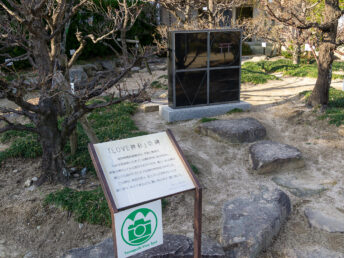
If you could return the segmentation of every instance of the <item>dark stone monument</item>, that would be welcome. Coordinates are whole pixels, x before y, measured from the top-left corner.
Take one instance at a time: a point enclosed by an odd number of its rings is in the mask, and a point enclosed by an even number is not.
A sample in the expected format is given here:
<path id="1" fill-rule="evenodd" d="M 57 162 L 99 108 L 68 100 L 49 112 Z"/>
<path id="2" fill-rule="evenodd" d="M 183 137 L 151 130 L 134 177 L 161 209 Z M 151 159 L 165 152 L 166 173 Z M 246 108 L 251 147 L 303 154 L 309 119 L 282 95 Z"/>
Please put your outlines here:
<path id="1" fill-rule="evenodd" d="M 219 30 L 181 31 L 169 31 L 168 81 L 169 85 L 168 94 L 168 107 L 162 107 L 160 113 L 168 122 L 223 114 L 235 108 L 248 109 L 250 105 L 240 101 L 241 58 L 241 51 L 242 39 L 240 30 L 223 29 Z"/>

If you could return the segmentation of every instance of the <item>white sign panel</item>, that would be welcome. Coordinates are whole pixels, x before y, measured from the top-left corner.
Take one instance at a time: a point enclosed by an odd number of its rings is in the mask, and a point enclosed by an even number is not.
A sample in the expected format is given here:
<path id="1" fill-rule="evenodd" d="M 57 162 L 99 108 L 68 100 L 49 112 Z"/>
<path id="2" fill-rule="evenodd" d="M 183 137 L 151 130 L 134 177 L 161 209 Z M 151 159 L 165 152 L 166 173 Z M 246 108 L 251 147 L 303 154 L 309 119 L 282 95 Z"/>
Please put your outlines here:
<path id="1" fill-rule="evenodd" d="M 141 203 L 147 201 L 156 199 L 184 191 L 194 189 L 195 187 L 184 165 L 173 145 L 166 132 L 153 134 L 98 144 L 95 144 L 94 147 L 116 205 L 118 209 Z"/>
<path id="2" fill-rule="evenodd" d="M 262 47 L 265 48 L 267 47 L 267 43 L 266 42 L 262 42 Z"/>
<path id="3" fill-rule="evenodd" d="M 144 251 L 157 246 L 163 244 L 162 215 L 161 200 L 153 202 L 120 212 L 115 214 L 116 239 L 117 243 L 117 250 L 118 258 L 124 258 Z"/>

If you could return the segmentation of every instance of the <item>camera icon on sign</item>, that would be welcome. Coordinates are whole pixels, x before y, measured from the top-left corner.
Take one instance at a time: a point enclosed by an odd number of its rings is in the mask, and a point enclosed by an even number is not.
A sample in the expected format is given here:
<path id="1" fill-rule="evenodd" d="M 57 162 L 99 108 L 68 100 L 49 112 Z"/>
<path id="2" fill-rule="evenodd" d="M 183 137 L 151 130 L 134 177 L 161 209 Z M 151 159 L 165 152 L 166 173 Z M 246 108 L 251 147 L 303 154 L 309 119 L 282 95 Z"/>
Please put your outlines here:
<path id="1" fill-rule="evenodd" d="M 138 246 L 145 243 L 154 236 L 158 224 L 158 220 L 157 216 L 154 211 L 147 208 L 140 208 L 135 210 L 128 215 L 125 219 L 122 224 L 121 231 L 121 235 L 124 242 L 129 245 L 134 246 Z"/>
<path id="2" fill-rule="evenodd" d="M 135 244 L 136 243 L 140 243 L 146 240 L 152 233 L 152 229 L 151 220 L 145 221 L 143 220 L 145 219 L 139 219 L 134 222 L 134 224 L 128 227 L 128 239 L 131 243 Z"/>

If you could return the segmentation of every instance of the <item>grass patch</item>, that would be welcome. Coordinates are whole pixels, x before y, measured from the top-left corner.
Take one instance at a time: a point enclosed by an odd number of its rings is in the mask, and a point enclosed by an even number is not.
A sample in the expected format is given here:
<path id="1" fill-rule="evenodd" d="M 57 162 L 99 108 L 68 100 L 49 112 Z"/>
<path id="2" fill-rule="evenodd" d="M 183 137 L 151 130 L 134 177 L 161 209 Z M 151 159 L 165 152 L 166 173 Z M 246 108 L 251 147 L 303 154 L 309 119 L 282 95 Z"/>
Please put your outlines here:
<path id="1" fill-rule="evenodd" d="M 190 166 L 194 174 L 199 175 L 200 173 L 199 168 L 198 170 L 198 166 L 197 168 L 194 164 L 190 163 Z"/>
<path id="2" fill-rule="evenodd" d="M 215 118 L 209 118 L 205 117 L 199 120 L 201 123 L 204 123 L 217 120 L 219 119 Z"/>
<path id="3" fill-rule="evenodd" d="M 137 104 L 126 102 L 95 110 L 87 117 L 94 131 L 101 142 L 133 137 L 147 134 L 139 131 L 131 117 L 137 109 Z M 0 153 L 0 163 L 8 158 L 18 157 L 31 158 L 36 158 L 42 156 L 42 150 L 37 137 L 35 134 L 28 132 L 23 132 L 9 131 L 2 134 L 1 133 L 0 142 L 5 143 L 11 143 L 10 147 L 6 150 Z M 68 141 L 65 149 L 67 165 L 80 168 L 87 167 L 87 169 L 95 174 L 95 172 L 88 151 L 87 146 L 89 140 L 82 127 L 79 123 L 77 126 L 78 140 L 78 147 L 75 155 L 70 155 L 70 146 Z M 103 102 L 107 100 L 96 100 Z"/>
<path id="4" fill-rule="evenodd" d="M 318 118 L 322 120 L 326 119 L 328 120 L 330 124 L 335 124 L 333 125 L 339 126 L 344 124 L 344 92 L 331 87 L 329 93 L 329 101 L 328 106 L 325 112 L 318 117 Z M 310 97 L 311 93 L 311 91 L 304 91 L 299 94 L 305 96 L 306 100 Z"/>
<path id="5" fill-rule="evenodd" d="M 263 62 L 247 62 L 242 65 L 241 80 L 242 83 L 247 83 L 247 82 L 255 84 L 261 84 L 265 83 L 269 80 L 279 80 L 276 76 L 269 74 L 263 69 L 262 64 Z"/>
<path id="6" fill-rule="evenodd" d="M 111 216 L 106 199 L 101 187 L 100 186 L 94 190 L 86 191 L 79 191 L 71 189 L 67 187 L 63 189 L 47 195 L 44 200 L 44 205 L 54 205 L 73 214 L 77 222 L 82 223 L 94 224 L 106 226 L 111 228 Z M 166 199 L 162 199 L 162 206 L 163 210 L 168 204 L 168 201 Z"/>
<path id="7" fill-rule="evenodd" d="M 69 188 L 65 188 L 57 192 L 48 194 L 45 198 L 44 203 L 45 205 L 52 204 L 62 208 L 63 209 L 74 214 L 76 220 L 80 223 L 85 223 L 102 225 L 106 226 L 111 227 L 111 217 L 107 202 L 102 190 L 100 186 L 97 189 L 89 191 L 77 191 Z"/>
<path id="8" fill-rule="evenodd" d="M 231 110 L 226 113 L 227 114 L 241 113 L 245 111 L 244 110 L 237 108 L 235 108 Z"/>
<path id="9" fill-rule="evenodd" d="M 281 73 L 286 76 L 303 77 L 317 78 L 318 75 L 317 64 L 314 60 L 309 61 L 301 58 L 301 63 L 298 65 L 293 64 L 291 60 L 287 59 L 279 59 L 281 60 L 273 61 L 247 62 L 243 64 L 242 69 L 242 83 L 249 82 L 255 84 L 265 83 L 269 80 L 278 80 L 278 78 L 272 74 L 275 73 Z M 344 62 L 339 62 L 335 61 L 332 68 L 334 73 L 332 74 L 332 79 L 344 79 L 344 75 L 335 73 L 344 71 Z"/>

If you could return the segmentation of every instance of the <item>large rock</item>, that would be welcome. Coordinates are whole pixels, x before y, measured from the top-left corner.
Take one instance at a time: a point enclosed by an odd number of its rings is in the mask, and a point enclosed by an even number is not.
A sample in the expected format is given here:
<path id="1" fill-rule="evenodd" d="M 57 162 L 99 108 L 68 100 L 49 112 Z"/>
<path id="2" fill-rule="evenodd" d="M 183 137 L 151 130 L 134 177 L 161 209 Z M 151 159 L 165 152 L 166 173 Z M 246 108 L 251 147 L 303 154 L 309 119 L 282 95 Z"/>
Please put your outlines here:
<path id="1" fill-rule="evenodd" d="M 221 120 L 217 120 L 200 124 L 195 130 L 204 135 L 210 136 L 219 140 L 225 140 L 231 143 L 237 143 L 252 142 L 266 138 L 266 130 L 264 126 L 257 120 L 252 118 L 243 118 L 241 119 Z"/>
<path id="2" fill-rule="evenodd" d="M 344 254 L 330 250 L 327 249 L 320 246 L 308 246 L 310 247 L 305 247 L 298 249 L 285 249 L 283 253 L 284 257 L 293 258 L 344 258 Z"/>
<path id="3" fill-rule="evenodd" d="M 277 176 L 272 178 L 272 182 L 273 181 L 278 185 L 286 188 L 294 195 L 301 198 L 306 197 L 312 196 L 318 194 L 319 194 L 327 190 L 325 187 L 318 184 L 311 179 L 309 180 L 302 180 L 294 177 L 286 176 Z"/>
<path id="4" fill-rule="evenodd" d="M 306 207 L 305 210 L 305 214 L 307 218 L 310 225 L 319 229 L 324 230 L 331 233 L 344 233 L 344 213 L 343 213 L 332 207 L 328 206 L 317 207 L 319 208 Z"/>
<path id="5" fill-rule="evenodd" d="M 284 144 L 271 141 L 260 141 L 250 146 L 249 151 L 251 164 L 253 170 L 260 174 L 283 170 L 284 169 L 294 169 L 299 168 L 304 166 L 304 161 L 301 152 L 296 148 L 289 145 Z"/>
<path id="6" fill-rule="evenodd" d="M 181 235 L 165 234 L 164 237 L 164 244 L 160 246 L 151 249 L 139 254 L 131 256 L 137 258 L 165 258 L 178 257 L 193 258 L 193 241 L 189 238 Z M 113 241 L 112 237 L 106 239 L 100 243 L 96 245 L 84 248 L 79 248 L 70 250 L 62 258 L 113 258 L 114 256 Z M 202 257 L 208 258 L 217 257 L 215 258 L 225 257 L 224 251 L 220 245 L 216 242 L 210 239 L 203 237 L 202 240 Z"/>
<path id="7" fill-rule="evenodd" d="M 92 63 L 88 64 L 82 65 L 82 69 L 84 70 L 88 77 L 94 77 L 97 73 L 97 72 L 102 70 L 103 67 L 102 67 L 100 63 L 98 63 L 90 64 Z"/>
<path id="8" fill-rule="evenodd" d="M 239 198 L 226 202 L 223 208 L 223 224 L 222 224 L 220 241 L 226 253 L 227 257 L 256 257 L 262 251 L 269 247 L 273 239 L 279 232 L 283 223 L 284 223 L 291 211 L 291 205 L 289 197 L 283 192 L 279 190 L 270 191 L 266 190 L 259 194 L 246 198 Z"/>
<path id="9" fill-rule="evenodd" d="M 78 83 L 86 81 L 88 78 L 88 77 L 86 73 L 83 69 L 82 67 L 73 67 L 73 68 L 69 70 L 70 82 L 73 83 L 78 84 Z"/>

